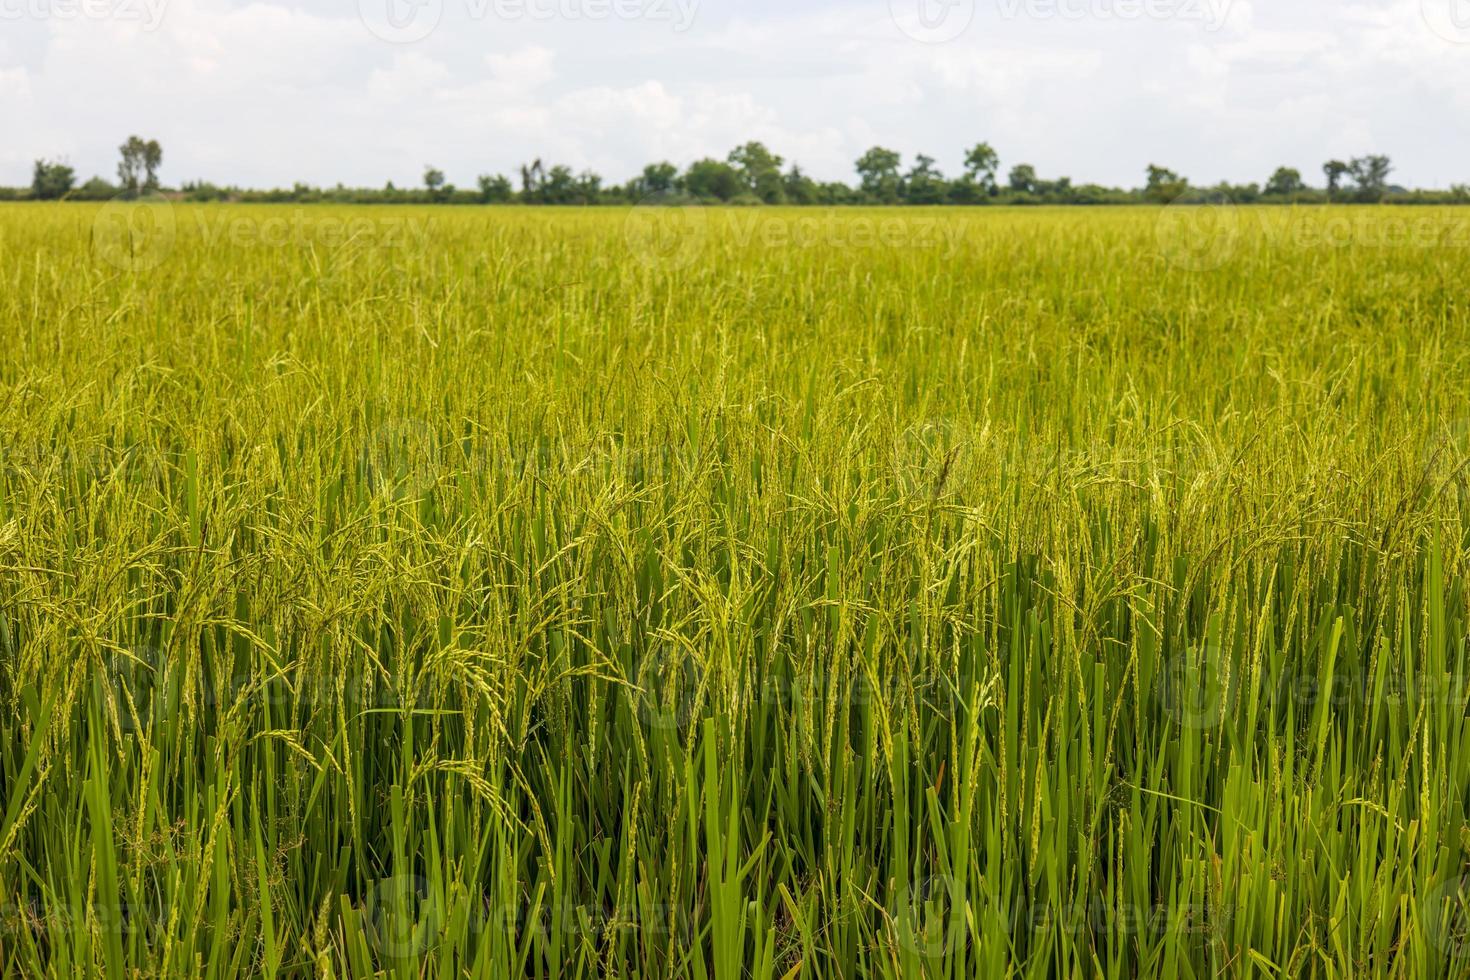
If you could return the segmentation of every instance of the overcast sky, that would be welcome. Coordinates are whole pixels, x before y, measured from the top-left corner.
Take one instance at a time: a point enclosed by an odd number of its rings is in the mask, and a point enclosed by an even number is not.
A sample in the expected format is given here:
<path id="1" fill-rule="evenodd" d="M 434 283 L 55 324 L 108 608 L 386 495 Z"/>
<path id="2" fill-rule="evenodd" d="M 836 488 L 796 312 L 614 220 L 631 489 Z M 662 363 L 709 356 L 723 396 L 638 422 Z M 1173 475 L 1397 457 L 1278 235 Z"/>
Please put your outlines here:
<path id="1" fill-rule="evenodd" d="M 965 147 L 986 139 L 999 150 L 1003 169 L 1028 161 L 1044 176 L 1135 187 L 1149 162 L 1170 166 L 1197 183 L 1262 181 L 1282 163 L 1320 184 L 1322 160 L 1379 152 L 1393 156 L 1395 183 L 1440 188 L 1470 178 L 1470 0 L 723 0 L 0 0 L 0 185 L 26 185 L 36 157 L 65 159 L 86 176 L 114 177 L 117 144 L 133 132 L 163 143 L 165 183 L 200 179 L 248 186 L 417 184 L 428 163 L 462 186 L 538 156 L 622 182 L 656 158 L 683 164 L 756 138 L 821 179 L 853 179 L 852 160 L 873 144 L 934 156 L 945 173 L 959 172 Z"/>

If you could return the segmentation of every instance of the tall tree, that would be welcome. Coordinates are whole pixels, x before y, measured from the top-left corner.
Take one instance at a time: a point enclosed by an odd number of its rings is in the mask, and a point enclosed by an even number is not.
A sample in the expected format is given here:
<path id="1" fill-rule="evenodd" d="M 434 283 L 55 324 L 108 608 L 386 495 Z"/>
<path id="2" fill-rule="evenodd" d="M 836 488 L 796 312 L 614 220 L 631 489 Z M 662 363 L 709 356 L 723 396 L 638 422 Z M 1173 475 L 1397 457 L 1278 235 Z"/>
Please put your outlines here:
<path id="1" fill-rule="evenodd" d="M 1032 165 L 1023 163 L 1013 167 L 1008 176 L 1008 185 L 1011 190 L 1020 193 L 1032 194 L 1036 192 L 1039 182 L 1035 169 Z"/>
<path id="2" fill-rule="evenodd" d="M 669 193 L 674 190 L 678 176 L 678 170 L 672 163 L 665 161 L 644 166 L 641 176 L 634 181 L 633 196 L 638 198 Z"/>
<path id="3" fill-rule="evenodd" d="M 707 158 L 691 164 L 684 176 L 684 186 L 688 193 L 701 198 L 712 198 L 722 201 L 729 201 L 740 193 L 743 185 L 741 175 L 728 163 Z"/>
<path id="4" fill-rule="evenodd" d="M 121 159 L 118 166 L 118 175 L 121 188 L 125 193 L 136 194 L 141 188 L 145 173 L 144 162 L 146 143 L 139 136 L 130 136 L 119 148 Z"/>
<path id="5" fill-rule="evenodd" d="M 480 175 L 477 179 L 481 202 L 486 204 L 495 203 L 502 203 L 510 200 L 513 195 L 513 190 L 510 180 L 502 175 Z"/>
<path id="6" fill-rule="evenodd" d="M 1351 172 L 1347 163 L 1334 159 L 1325 163 L 1322 168 L 1327 182 L 1327 193 L 1329 200 L 1333 199 L 1337 194 L 1342 178 Z"/>
<path id="7" fill-rule="evenodd" d="M 785 199 L 792 204 L 807 205 L 816 203 L 820 195 L 820 189 L 816 182 L 806 175 L 797 164 L 793 164 L 783 179 L 783 190 Z"/>
<path id="8" fill-rule="evenodd" d="M 538 158 L 531 163 L 520 167 L 523 200 L 529 203 L 541 198 L 545 176 L 545 171 L 542 160 Z"/>
<path id="9" fill-rule="evenodd" d="M 576 177 L 576 187 L 580 202 L 585 205 L 596 204 L 602 192 L 602 177 L 591 170 L 584 170 Z"/>
<path id="10" fill-rule="evenodd" d="M 1298 170 L 1282 166 L 1276 170 L 1265 185 L 1264 194 L 1271 195 L 1289 197 L 1297 194 L 1304 190 L 1305 186 Z"/>
<path id="11" fill-rule="evenodd" d="M 1357 195 L 1360 200 L 1375 202 L 1381 200 L 1387 189 L 1388 176 L 1392 169 L 1391 160 L 1385 155 L 1370 155 L 1352 159 L 1349 164 L 1349 171 L 1356 187 Z"/>
<path id="12" fill-rule="evenodd" d="M 855 164 L 863 192 L 871 198 L 884 203 L 895 203 L 899 198 L 901 178 L 899 172 L 902 157 L 897 151 L 875 146 L 867 151 Z"/>
<path id="13" fill-rule="evenodd" d="M 128 194 L 135 195 L 141 191 L 156 191 L 159 187 L 158 171 L 161 167 L 163 154 L 160 144 L 155 140 L 145 140 L 133 134 L 118 148 L 121 158 L 118 168 L 118 174 L 122 190 Z"/>
<path id="14" fill-rule="evenodd" d="M 61 163 L 36 160 L 34 169 L 32 189 L 32 196 L 39 200 L 51 200 L 60 199 L 70 192 L 75 182 L 75 172 L 71 167 Z"/>
<path id="15" fill-rule="evenodd" d="M 565 205 L 578 203 L 581 198 L 577 179 L 571 169 L 564 165 L 555 165 L 547 173 L 541 191 L 543 203 Z"/>
<path id="16" fill-rule="evenodd" d="M 997 153 L 988 142 L 982 142 L 971 148 L 967 153 L 965 160 L 966 175 L 986 192 L 992 194 L 996 192 L 996 173 L 999 166 L 999 158 Z"/>
<path id="17" fill-rule="evenodd" d="M 752 141 L 731 151 L 727 161 L 740 175 L 747 190 L 766 203 L 779 203 L 783 196 L 783 184 L 781 172 L 783 158 L 773 153 L 760 142 Z"/>
<path id="18" fill-rule="evenodd" d="M 454 196 L 454 185 L 444 183 L 444 170 L 430 166 L 423 168 L 423 185 L 429 192 L 429 200 L 443 203 Z"/>
<path id="19" fill-rule="evenodd" d="M 1183 195 L 1188 189 L 1188 182 L 1170 169 L 1151 164 L 1147 168 L 1147 182 L 1144 195 L 1147 199 L 1156 203 L 1171 203 Z"/>
<path id="20" fill-rule="evenodd" d="M 902 187 L 905 200 L 910 204 L 929 205 L 942 203 L 947 191 L 947 186 L 943 175 L 936 167 L 934 158 L 920 154 L 906 177 Z"/>
<path id="21" fill-rule="evenodd" d="M 163 152 L 159 143 L 154 140 L 148 140 L 143 147 L 143 163 L 145 174 L 144 190 L 149 191 L 155 191 L 159 189 L 160 185 L 158 174 L 163 160 Z"/>

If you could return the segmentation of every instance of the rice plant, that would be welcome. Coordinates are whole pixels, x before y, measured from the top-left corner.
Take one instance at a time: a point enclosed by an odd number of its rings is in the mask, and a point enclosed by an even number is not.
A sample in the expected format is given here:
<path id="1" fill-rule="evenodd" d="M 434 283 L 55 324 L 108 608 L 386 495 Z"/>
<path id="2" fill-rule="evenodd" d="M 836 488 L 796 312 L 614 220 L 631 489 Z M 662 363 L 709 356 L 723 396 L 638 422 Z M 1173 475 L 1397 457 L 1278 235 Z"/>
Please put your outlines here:
<path id="1" fill-rule="evenodd" d="M 1388 209 L 799 211 L 192 207 L 155 201 L 106 206 L 10 205 L 0 211 L 0 965 L 5 976 L 835 978 L 892 977 L 1447 977 L 1470 973 L 1470 738 L 1466 658 L 1470 540 L 1470 241 L 1454 211 Z"/>

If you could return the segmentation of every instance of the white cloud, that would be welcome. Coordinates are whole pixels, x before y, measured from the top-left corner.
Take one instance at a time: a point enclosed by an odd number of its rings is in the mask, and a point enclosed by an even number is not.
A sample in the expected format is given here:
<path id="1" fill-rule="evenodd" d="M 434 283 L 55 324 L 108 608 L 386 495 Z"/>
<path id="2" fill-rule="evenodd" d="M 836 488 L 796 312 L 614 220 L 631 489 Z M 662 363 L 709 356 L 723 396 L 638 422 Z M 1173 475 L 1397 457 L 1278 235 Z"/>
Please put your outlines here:
<path id="1" fill-rule="evenodd" d="M 429 161 L 465 185 L 481 172 L 509 172 L 533 156 L 625 180 L 652 159 L 686 162 L 759 138 L 821 179 L 851 179 L 851 161 L 874 142 L 932 155 L 950 172 L 959 170 L 966 146 L 985 138 L 999 148 L 1005 167 L 1026 159 L 1044 175 L 1135 185 L 1148 162 L 1164 163 L 1199 181 L 1262 179 L 1282 163 L 1315 175 L 1323 158 L 1374 152 L 1393 154 L 1399 179 L 1428 185 L 1470 180 L 1470 46 L 1451 44 L 1427 26 L 1418 0 L 1307 0 L 1267 5 L 1241 0 L 1171 0 L 1151 9 L 1203 11 L 1205 18 L 1120 16 L 1100 0 L 1068 0 L 1081 16 L 1043 15 L 1031 0 L 977 5 L 974 21 L 949 43 L 929 45 L 909 40 L 890 17 L 888 0 L 822 0 L 799 9 L 773 0 L 701 0 L 687 32 L 642 0 L 647 17 L 505 17 L 477 0 L 445 0 L 439 29 L 415 45 L 385 44 L 358 21 L 355 1 L 327 7 L 298 0 L 169 0 L 154 31 L 138 18 L 7 21 L 0 43 L 0 184 L 25 184 L 35 156 L 67 156 L 84 174 L 113 172 L 116 145 L 133 131 L 164 142 L 164 177 L 259 185 L 416 182 Z"/>
<path id="2" fill-rule="evenodd" d="M 452 77 L 448 67 L 417 51 L 408 51 L 395 55 L 392 65 L 386 69 L 373 69 L 369 78 L 368 93 L 374 100 L 396 102 L 416 102 L 421 99 L 434 96 Z"/>
<path id="3" fill-rule="evenodd" d="M 542 46 L 533 45 L 508 54 L 487 54 L 484 61 L 497 81 L 503 84 L 526 88 L 534 88 L 553 80 L 555 76 L 554 68 L 555 52 Z"/>
<path id="4" fill-rule="evenodd" d="M 5 103 L 17 106 L 30 103 L 33 97 L 30 86 L 29 75 L 25 68 L 18 67 L 8 69 L 0 68 L 0 99 Z"/>

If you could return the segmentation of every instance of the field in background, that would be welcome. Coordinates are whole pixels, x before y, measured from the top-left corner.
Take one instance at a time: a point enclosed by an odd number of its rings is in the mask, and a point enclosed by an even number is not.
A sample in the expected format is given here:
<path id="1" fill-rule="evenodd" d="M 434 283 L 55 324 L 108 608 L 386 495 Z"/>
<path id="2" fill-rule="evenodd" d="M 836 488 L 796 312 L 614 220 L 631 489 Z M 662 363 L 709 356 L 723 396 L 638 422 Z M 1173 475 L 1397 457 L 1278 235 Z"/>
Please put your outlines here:
<path id="1" fill-rule="evenodd" d="M 1470 737 L 1465 670 L 1470 549 L 1470 217 L 1451 210 L 1313 209 L 575 211 L 199 207 L 151 203 L 0 208 L 0 967 L 7 975 L 857 977 L 1462 975 L 1470 966 Z"/>

